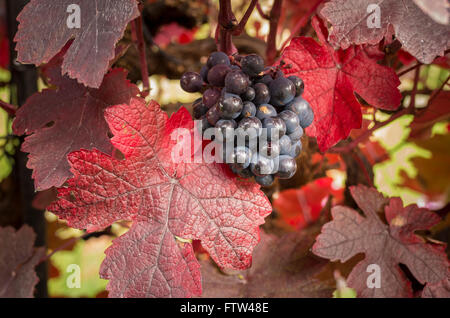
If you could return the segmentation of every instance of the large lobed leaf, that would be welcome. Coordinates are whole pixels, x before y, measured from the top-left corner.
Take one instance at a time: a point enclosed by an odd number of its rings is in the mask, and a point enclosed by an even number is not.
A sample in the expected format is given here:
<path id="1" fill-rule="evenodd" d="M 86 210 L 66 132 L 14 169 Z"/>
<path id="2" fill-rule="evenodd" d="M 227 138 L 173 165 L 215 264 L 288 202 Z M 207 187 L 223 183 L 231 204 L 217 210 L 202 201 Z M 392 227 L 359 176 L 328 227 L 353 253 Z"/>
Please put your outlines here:
<path id="1" fill-rule="evenodd" d="M 353 197 L 365 216 L 361 215 L 356 211 L 347 207 L 339 206 L 332 209 L 333 220 L 324 226 L 313 247 L 313 252 L 317 255 L 331 260 L 345 262 L 359 253 L 364 253 L 365 258 L 354 267 L 347 280 L 349 286 L 355 289 L 359 297 L 412 297 L 411 284 L 398 264 L 404 264 L 421 284 L 430 284 L 431 288 L 450 276 L 449 265 L 443 246 L 425 243 L 414 231 L 425 230 L 438 223 L 440 219 L 436 214 L 428 210 L 419 208 L 415 205 L 403 207 L 401 199 L 397 198 L 387 199 L 373 188 L 368 188 L 362 185 L 349 188 Z M 368 288 L 367 280 L 371 272 L 367 272 L 369 264 L 377 264 L 381 270 L 380 288 Z M 378 216 L 383 210 L 388 226 Z M 429 287 L 425 293 L 430 294 Z"/>
<path id="2" fill-rule="evenodd" d="M 138 87 L 126 80 L 127 73 L 120 69 L 113 69 L 106 75 L 99 89 L 88 88 L 67 76 L 61 76 L 61 65 L 65 55 L 64 49 L 43 68 L 43 73 L 49 79 L 49 83 L 57 87 L 54 89 L 46 89 L 31 96 L 23 106 L 17 111 L 15 120 L 13 124 L 13 130 L 16 135 L 29 135 L 22 146 L 22 151 L 29 153 L 28 168 L 33 169 L 33 176 L 36 190 L 43 190 L 53 187 L 60 187 L 71 175 L 67 155 L 71 152 L 82 148 L 89 149 L 96 148 L 106 153 L 111 153 L 113 148 L 108 135 L 109 130 L 103 112 L 107 107 L 129 102 L 131 98 L 139 93 Z"/>
<path id="3" fill-rule="evenodd" d="M 390 110 L 398 109 L 402 97 L 398 89 L 400 82 L 393 69 L 377 64 L 377 61 L 381 55 L 372 48 L 370 54 L 361 46 L 335 51 L 326 41 L 326 31 L 317 18 L 313 18 L 313 25 L 319 38 L 320 44 L 310 37 L 300 37 L 294 38 L 284 52 L 282 58 L 287 64 L 292 64 L 292 68 L 285 70 L 289 74 L 293 73 L 301 77 L 305 83 L 304 97 L 311 105 L 315 114 L 314 122 L 307 132 L 310 136 L 316 137 L 321 151 L 325 151 L 339 141 L 348 137 L 352 128 L 361 128 L 362 120 L 361 105 L 357 100 L 354 93 L 358 93 L 364 100 L 374 107 Z"/>
<path id="4" fill-rule="evenodd" d="M 24 226 L 16 232 L 12 227 L 0 228 L 0 298 L 28 298 L 33 297 L 34 288 L 38 281 L 38 278 L 35 272 L 35 267 L 39 262 L 41 258 L 46 254 L 44 248 L 34 248 L 35 234 L 30 226 Z"/>
<path id="5" fill-rule="evenodd" d="M 193 122 L 187 110 L 182 108 L 169 119 L 154 101 L 147 105 L 140 99 L 133 99 L 130 105 L 119 105 L 106 110 L 105 116 L 114 135 L 112 142 L 125 156 L 125 160 L 118 160 L 96 150 L 92 151 L 82 150 L 68 155 L 74 177 L 68 181 L 68 186 L 59 190 L 59 200 L 51 205 L 49 209 L 67 221 L 70 226 L 95 231 L 103 228 L 118 220 L 125 219 L 134 221 L 130 230 L 115 241 L 106 252 L 107 256 L 101 268 L 101 277 L 110 280 L 108 287 L 111 297 L 183 297 L 201 294 L 200 270 L 191 245 L 187 240 L 198 239 L 218 265 L 225 268 L 244 269 L 250 266 L 252 250 L 259 240 L 259 226 L 271 211 L 270 203 L 255 183 L 239 180 L 233 176 L 225 165 L 200 163 L 174 163 L 170 153 L 178 146 L 177 139 L 171 140 L 172 132 L 177 133 L 177 128 L 193 129 Z"/>
<path id="6" fill-rule="evenodd" d="M 19 62 L 38 65 L 49 62 L 70 40 L 74 39 L 65 57 L 62 66 L 62 74 L 68 74 L 70 78 L 78 79 L 78 82 L 90 87 L 98 88 L 102 83 L 103 78 L 109 67 L 109 63 L 114 57 L 115 45 L 122 36 L 128 23 L 140 15 L 136 0 L 31 0 L 16 19 L 20 22 L 15 39 Z M 67 21 L 71 13 L 67 13 L 68 7 L 73 4 L 80 6 L 81 22 L 81 28 L 68 28 Z"/>
<path id="7" fill-rule="evenodd" d="M 368 0 L 333 0 L 325 4 L 320 13 L 333 25 L 329 40 L 335 46 L 345 49 L 354 44 L 377 44 L 385 37 L 389 42 L 393 29 L 397 39 L 401 42 L 405 49 L 420 61 L 429 64 L 433 61 L 435 57 L 444 55 L 444 51 L 450 47 L 450 27 L 448 23 L 448 16 L 443 9 L 443 1 L 439 0 L 441 3 L 439 8 L 446 17 L 437 16 L 438 20 L 446 20 L 448 24 L 440 24 L 420 9 L 417 4 L 424 8 L 431 16 L 435 16 L 436 9 L 421 1 L 415 0 L 415 4 L 412 0 L 382 0 L 378 1 Z M 380 9 L 380 28 L 372 27 L 367 21 L 371 18 L 367 7 L 372 4 L 377 4 Z M 438 0 L 428 1 L 437 4 Z"/>

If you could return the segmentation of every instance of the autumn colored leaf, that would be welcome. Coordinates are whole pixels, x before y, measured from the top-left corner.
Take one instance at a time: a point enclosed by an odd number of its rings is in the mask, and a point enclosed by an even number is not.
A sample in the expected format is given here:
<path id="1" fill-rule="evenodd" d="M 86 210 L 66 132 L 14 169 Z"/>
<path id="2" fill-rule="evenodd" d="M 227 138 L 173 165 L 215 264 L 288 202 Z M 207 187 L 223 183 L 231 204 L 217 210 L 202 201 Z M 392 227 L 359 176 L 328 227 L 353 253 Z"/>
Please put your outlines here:
<path id="1" fill-rule="evenodd" d="M 239 297 L 252 298 L 280 297 L 284 298 L 319 297 L 331 297 L 334 287 L 328 282 L 320 280 L 314 276 L 322 272 L 327 263 L 313 256 L 309 251 L 313 238 L 304 232 L 294 232 L 278 237 L 261 232 L 261 242 L 255 247 L 252 267 L 244 271 L 229 271 L 221 272 L 209 261 L 202 261 L 203 289 L 203 297 L 235 298 Z"/>
<path id="2" fill-rule="evenodd" d="M 106 153 L 111 153 L 113 148 L 108 135 L 109 130 L 103 113 L 106 108 L 113 105 L 128 103 L 132 97 L 137 95 L 139 91 L 137 87 L 126 79 L 127 73 L 121 69 L 113 69 L 106 75 L 100 89 L 88 88 L 67 76 L 61 76 L 61 64 L 64 58 L 64 50 L 43 68 L 44 75 L 47 76 L 50 84 L 56 86 L 56 89 L 46 89 L 31 96 L 23 106 L 17 111 L 15 120 L 13 124 L 13 130 L 16 135 L 29 135 L 22 146 L 22 151 L 29 153 L 28 168 L 33 169 L 33 176 L 36 190 L 43 190 L 53 187 L 60 187 L 71 175 L 67 155 L 72 151 L 95 148 Z"/>
<path id="3" fill-rule="evenodd" d="M 450 298 L 450 274 L 449 276 L 438 282 L 433 284 L 427 284 L 424 289 L 422 293 L 422 297 L 425 298 Z"/>
<path id="4" fill-rule="evenodd" d="M 304 97 L 311 105 L 315 114 L 315 119 L 311 127 L 306 130 L 309 135 L 317 138 L 319 148 L 323 152 L 341 140 L 347 138 L 351 129 L 361 127 L 362 119 L 361 106 L 355 96 L 355 92 L 371 105 L 380 109 L 394 110 L 400 106 L 401 95 L 397 87 L 400 82 L 393 69 L 378 64 L 375 55 L 379 58 L 380 54 L 367 53 L 363 47 L 359 46 L 336 51 L 326 42 L 326 31 L 317 18 L 313 18 L 313 25 L 319 38 L 320 44 L 310 37 L 300 37 L 294 38 L 284 52 L 282 58 L 287 64 L 292 64 L 292 68 L 285 70 L 289 74 L 293 73 L 301 77 L 305 83 Z"/>
<path id="5" fill-rule="evenodd" d="M 320 217 L 320 213 L 326 204 L 329 196 L 331 195 L 335 197 L 333 202 L 340 202 L 343 198 L 343 188 L 334 189 L 333 184 L 333 178 L 325 177 L 314 180 L 299 189 L 290 189 L 282 191 L 275 197 L 274 196 L 273 205 L 274 209 L 279 213 L 282 220 L 292 228 L 299 230 L 312 223 Z"/>
<path id="6" fill-rule="evenodd" d="M 193 39 L 196 32 L 196 30 L 191 30 L 184 27 L 175 22 L 168 24 L 162 26 L 154 38 L 154 42 L 160 46 L 165 47 L 173 41 L 182 44 L 186 44 L 192 42 Z"/>
<path id="7" fill-rule="evenodd" d="M 441 24 L 450 24 L 450 18 L 449 5 L 447 0 L 436 0 L 432 1 L 424 0 L 413 0 L 416 5 L 420 8 L 435 21 Z"/>
<path id="8" fill-rule="evenodd" d="M 436 283 L 449 276 L 449 263 L 442 245 L 427 243 L 417 235 L 415 231 L 428 229 L 439 222 L 440 218 L 433 212 L 419 208 L 415 204 L 404 207 L 400 198 L 394 198 L 388 199 L 374 189 L 359 185 L 350 189 L 353 198 L 364 213 L 364 217 L 356 211 L 344 206 L 333 207 L 332 211 L 333 221 L 325 224 L 313 247 L 313 252 L 317 255 L 331 260 L 344 262 L 359 253 L 364 253 L 365 258 L 355 266 L 347 279 L 348 285 L 356 290 L 358 297 L 412 297 L 411 285 L 399 265 L 403 263 L 421 284 Z M 381 274 L 379 288 L 368 288 L 367 281 L 372 272 L 367 267 L 373 264 L 379 266 Z M 384 211 L 387 226 L 378 215 Z"/>
<path id="9" fill-rule="evenodd" d="M 450 106 L 449 108 L 450 92 L 448 91 L 442 91 L 432 99 L 430 104 L 423 110 L 418 113 L 414 118 L 410 125 L 411 131 L 409 137 L 413 139 L 425 139 L 431 137 L 431 130 L 435 123 L 446 120 L 450 119 Z"/>
<path id="10" fill-rule="evenodd" d="M 74 177 L 68 181 L 68 186 L 59 189 L 59 200 L 51 205 L 49 209 L 68 222 L 72 227 L 94 231 L 104 228 L 119 220 L 133 220 L 133 225 L 129 231 L 114 241 L 112 246 L 106 252 L 106 258 L 100 270 L 101 277 L 109 280 L 108 289 L 110 297 L 187 297 L 201 294 L 200 269 L 189 240 L 199 239 L 213 260 L 223 268 L 244 269 L 250 266 L 252 250 L 259 240 L 259 226 L 271 211 L 270 203 L 254 182 L 239 180 L 222 164 L 190 163 L 175 163 L 171 156 L 174 150 L 191 144 L 171 138 L 183 128 L 193 130 L 193 121 L 186 109 L 182 108 L 169 119 L 156 102 L 146 105 L 142 99 L 133 99 L 130 105 L 121 105 L 109 108 L 104 113 L 113 135 L 112 144 L 125 155 L 125 160 L 118 160 L 96 150 L 91 151 L 83 150 L 69 154 L 69 159 Z"/>
<path id="11" fill-rule="evenodd" d="M 115 45 L 122 36 L 128 23 L 139 16 L 139 11 L 135 0 L 49 0 L 31 0 L 25 7 L 17 19 L 20 23 L 15 39 L 19 62 L 38 65 L 49 62 L 70 40 L 74 39 L 64 58 L 61 70 L 63 74 L 68 74 L 70 78 L 77 79 L 78 82 L 90 87 L 99 88 L 108 69 L 110 62 L 115 57 Z M 69 27 L 72 20 L 72 15 L 77 13 L 73 5 L 79 5 L 80 21 L 80 28 L 74 27 Z"/>
<path id="12" fill-rule="evenodd" d="M 34 288 L 38 281 L 38 278 L 35 272 L 35 267 L 39 262 L 41 258 L 46 254 L 44 248 L 34 248 L 34 243 L 36 236 L 31 227 L 25 225 L 16 232 L 12 227 L 0 228 L 0 298 L 29 298 L 33 297 Z"/>
<path id="13" fill-rule="evenodd" d="M 449 48 L 450 25 L 437 23 L 415 4 L 424 1 L 412 0 L 383 0 L 376 3 L 379 7 L 380 21 L 380 27 L 373 25 L 377 11 L 368 11 L 368 6 L 375 3 L 371 0 L 333 0 L 325 4 L 320 13 L 332 24 L 332 31 L 329 38 L 331 45 L 345 49 L 354 44 L 377 44 L 384 38 L 389 40 L 393 32 L 406 50 L 423 63 L 430 64 L 438 56 L 444 55 L 444 51 Z M 423 6 L 431 9 L 427 4 Z M 433 13 L 430 9 L 427 13 Z"/>

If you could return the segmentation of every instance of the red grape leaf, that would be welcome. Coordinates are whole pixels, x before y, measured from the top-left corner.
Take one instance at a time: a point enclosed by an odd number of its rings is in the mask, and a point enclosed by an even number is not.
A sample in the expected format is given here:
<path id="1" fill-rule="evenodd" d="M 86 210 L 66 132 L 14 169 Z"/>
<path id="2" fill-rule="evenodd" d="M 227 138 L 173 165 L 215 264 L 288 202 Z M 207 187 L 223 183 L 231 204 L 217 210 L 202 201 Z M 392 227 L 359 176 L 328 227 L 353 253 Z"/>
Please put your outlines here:
<path id="1" fill-rule="evenodd" d="M 271 211 L 270 203 L 255 183 L 239 180 L 229 171 L 227 165 L 199 163 L 174 163 L 170 154 L 178 147 L 191 144 L 177 144 L 177 139 L 171 140 L 172 133 L 184 128 L 193 130 L 193 122 L 187 110 L 183 107 L 169 119 L 155 101 L 147 105 L 140 99 L 133 99 L 130 106 L 120 105 L 105 110 L 105 117 L 114 135 L 112 142 L 125 156 L 125 160 L 118 160 L 96 150 L 92 151 L 81 150 L 68 155 L 74 177 L 68 181 L 68 186 L 59 190 L 59 200 L 51 205 L 49 209 L 68 222 L 70 226 L 95 231 L 123 219 L 134 221 L 130 230 L 115 241 L 106 252 L 107 256 L 101 268 L 101 277 L 110 280 L 108 287 L 110 297 L 182 297 L 201 294 L 200 270 L 191 245 L 186 240 L 199 239 L 209 254 L 221 267 L 239 269 L 250 267 L 252 250 L 259 240 L 259 226 Z M 178 242 L 177 238 L 183 238 L 184 243 Z"/>
<path id="2" fill-rule="evenodd" d="M 325 151 L 339 141 L 348 137 L 351 128 L 360 128 L 362 121 L 361 106 L 353 93 L 356 92 L 371 105 L 378 108 L 392 110 L 398 108 L 402 97 L 397 87 L 400 82 L 393 69 L 377 64 L 377 59 L 370 55 L 360 46 L 336 51 L 326 43 L 326 32 L 317 18 L 313 18 L 313 25 L 321 43 L 317 43 L 314 39 L 307 37 L 300 37 L 294 38 L 284 52 L 282 58 L 287 64 L 292 64 L 292 68 L 285 70 L 289 74 L 294 73 L 302 78 L 305 83 L 304 98 L 310 102 L 315 114 L 314 122 L 307 130 L 308 135 L 316 137 L 321 151 Z"/>
<path id="3" fill-rule="evenodd" d="M 320 216 L 321 212 L 326 204 L 327 200 L 330 195 L 334 196 L 334 203 L 341 201 L 343 198 L 343 188 L 334 188 L 333 184 L 333 178 L 325 177 L 314 180 L 298 189 L 289 189 L 281 191 L 273 200 L 273 207 L 280 215 L 282 220 L 291 227 L 297 230 L 299 230 L 316 221 Z"/>
<path id="4" fill-rule="evenodd" d="M 380 9 L 380 28 L 374 27 L 367 20 L 373 21 L 367 7 L 375 2 L 371 0 L 333 0 L 325 4 L 321 13 L 333 26 L 329 39 L 332 45 L 346 49 L 352 44 L 377 44 L 385 37 L 389 40 L 393 29 L 397 38 L 402 44 L 405 49 L 423 63 L 430 64 L 436 56 L 442 56 L 450 43 L 450 27 L 436 22 L 419 8 L 412 0 L 382 0 L 376 2 Z"/>
<path id="5" fill-rule="evenodd" d="M 64 50 L 43 68 L 43 72 L 49 78 L 49 82 L 57 87 L 56 89 L 46 89 L 40 93 L 33 94 L 17 112 L 12 131 L 17 135 L 29 134 L 22 146 L 22 151 L 30 153 L 27 167 L 33 170 L 33 175 L 36 190 L 43 190 L 53 187 L 60 187 L 71 175 L 67 155 L 71 152 L 82 148 L 89 149 L 96 148 L 106 153 L 111 153 L 113 148 L 108 136 L 109 129 L 104 117 L 104 109 L 110 106 L 129 102 L 131 98 L 139 93 L 138 88 L 126 79 L 127 73 L 120 69 L 115 69 L 106 75 L 100 89 L 88 88 L 67 76 L 61 76 L 61 65 L 64 54 Z"/>
<path id="6" fill-rule="evenodd" d="M 38 278 L 34 270 L 35 266 L 39 263 L 40 259 L 46 254 L 44 248 L 34 248 L 34 243 L 36 235 L 30 227 L 25 225 L 16 232 L 12 227 L 0 228 L 0 261 L 0 298 L 29 298 L 33 297 L 34 288 L 38 281 Z"/>
<path id="7" fill-rule="evenodd" d="M 410 125 L 411 131 L 409 137 L 415 139 L 425 139 L 430 138 L 431 134 L 431 130 L 435 123 L 449 119 L 450 119 L 450 106 L 449 108 L 450 92 L 448 91 L 442 91 L 437 95 L 436 95 L 428 106 L 417 114 L 414 119 Z"/>
<path id="8" fill-rule="evenodd" d="M 328 281 L 322 281 L 315 277 L 326 269 L 327 262 L 319 259 L 309 252 L 314 237 L 302 231 L 289 233 L 279 238 L 275 236 L 261 232 L 261 241 L 256 247 L 253 254 L 254 263 L 251 268 L 245 271 L 231 271 L 221 272 L 209 261 L 202 261 L 203 291 L 203 297 L 234 298 L 253 298 L 282 297 L 286 298 L 295 297 L 331 297 L 334 287 Z"/>
<path id="9" fill-rule="evenodd" d="M 365 258 L 354 267 L 347 280 L 349 286 L 355 289 L 359 297 L 412 297 L 412 290 L 409 282 L 399 266 L 400 263 L 406 265 L 409 270 L 420 283 L 435 283 L 445 278 L 448 274 L 449 263 L 442 245 L 426 244 L 423 239 L 416 235 L 415 231 L 428 229 L 440 221 L 439 216 L 431 211 L 419 208 L 415 205 L 403 206 L 400 198 L 387 199 L 374 189 L 360 186 L 350 188 L 351 194 L 364 213 L 366 217 L 360 215 L 357 211 L 343 206 L 334 207 L 332 211 L 333 221 L 325 224 L 313 247 L 313 252 L 317 255 L 331 260 L 344 262 L 359 253 L 365 253 Z M 368 288 L 367 281 L 371 272 L 367 272 L 369 264 L 377 264 L 380 268 L 380 288 Z M 389 225 L 385 224 L 377 214 L 382 212 L 384 207 L 385 217 Z"/>
<path id="10" fill-rule="evenodd" d="M 420 8 L 427 14 L 435 21 L 441 24 L 450 24 L 450 18 L 449 5 L 448 0 L 436 0 L 432 1 L 426 0 L 413 0 L 416 5 Z"/>
<path id="11" fill-rule="evenodd" d="M 20 23 L 15 39 L 19 62 L 38 65 L 49 62 L 70 40 L 74 40 L 67 52 L 62 65 L 62 74 L 68 74 L 70 78 L 77 79 L 78 82 L 90 87 L 99 88 L 102 83 L 103 78 L 109 67 L 110 61 L 115 57 L 115 45 L 122 36 L 128 23 L 140 15 L 136 0 L 31 0 L 19 15 L 17 19 Z M 81 22 L 81 28 L 68 28 L 67 21 L 71 13 L 67 13 L 68 7 L 73 4 L 80 6 Z"/>
<path id="12" fill-rule="evenodd" d="M 436 283 L 432 284 L 426 284 L 426 285 L 422 293 L 422 297 L 425 298 L 450 298 L 450 274 L 449 276 L 442 280 Z"/>

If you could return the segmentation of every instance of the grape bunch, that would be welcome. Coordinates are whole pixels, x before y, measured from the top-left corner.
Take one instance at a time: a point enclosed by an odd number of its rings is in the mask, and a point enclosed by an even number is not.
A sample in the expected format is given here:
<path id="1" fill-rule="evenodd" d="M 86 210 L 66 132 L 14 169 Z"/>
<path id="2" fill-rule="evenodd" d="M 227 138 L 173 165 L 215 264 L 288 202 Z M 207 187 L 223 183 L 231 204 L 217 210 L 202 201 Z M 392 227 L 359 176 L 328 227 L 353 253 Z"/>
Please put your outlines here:
<path id="1" fill-rule="evenodd" d="M 281 67 L 265 67 L 263 58 L 255 54 L 243 56 L 238 55 L 228 56 L 222 52 L 213 52 L 199 73 L 187 72 L 183 74 L 180 81 L 182 89 L 188 92 L 200 92 L 204 95 L 193 103 L 193 111 L 195 119 L 201 121 L 202 132 L 213 127 L 215 132 L 214 142 L 222 144 L 224 149 L 222 157 L 234 173 L 244 178 L 255 177 L 255 181 L 263 186 L 270 186 L 276 178 L 289 179 L 295 174 L 297 167 L 296 160 L 302 149 L 301 138 L 306 127 L 310 126 L 314 118 L 314 114 L 308 102 L 302 98 L 304 87 L 302 79 L 296 76 L 285 77 Z"/>

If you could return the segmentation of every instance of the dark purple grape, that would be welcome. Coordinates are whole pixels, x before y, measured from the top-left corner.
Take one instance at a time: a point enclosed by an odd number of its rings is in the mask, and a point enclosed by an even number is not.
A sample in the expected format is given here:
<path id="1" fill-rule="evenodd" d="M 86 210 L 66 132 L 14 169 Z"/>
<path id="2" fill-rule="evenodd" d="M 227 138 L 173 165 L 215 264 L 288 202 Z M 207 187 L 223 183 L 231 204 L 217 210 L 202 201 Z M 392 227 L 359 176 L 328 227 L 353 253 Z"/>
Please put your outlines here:
<path id="1" fill-rule="evenodd" d="M 270 84 L 273 80 L 272 76 L 269 74 L 265 74 L 265 75 L 261 77 L 261 78 L 256 81 L 258 83 L 262 83 L 266 85 L 268 88 Z"/>
<path id="2" fill-rule="evenodd" d="M 268 187 L 272 185 L 274 181 L 274 176 L 269 174 L 270 175 L 258 176 L 255 177 L 255 181 L 260 185 L 266 187 Z"/>
<path id="3" fill-rule="evenodd" d="M 258 118 L 254 117 L 246 117 L 241 120 L 238 124 L 238 128 L 236 132 L 237 135 L 239 140 L 242 141 L 249 139 L 250 140 L 257 138 L 261 133 L 262 124 L 260 120 Z"/>
<path id="4" fill-rule="evenodd" d="M 277 161 L 278 166 L 275 175 L 281 179 L 288 179 L 294 176 L 295 172 L 296 172 L 297 168 L 296 160 L 292 157 L 287 155 L 280 155 Z"/>
<path id="5" fill-rule="evenodd" d="M 248 75 L 251 77 L 254 77 L 260 74 L 264 69 L 264 62 L 263 58 L 258 55 L 254 54 L 250 54 L 241 59 L 241 64 L 242 70 Z"/>
<path id="6" fill-rule="evenodd" d="M 280 154 L 282 155 L 286 155 L 290 153 L 292 141 L 291 140 L 288 135 L 285 135 L 281 137 L 278 142 L 279 142 L 280 146 Z"/>
<path id="7" fill-rule="evenodd" d="M 248 76 L 241 71 L 239 70 L 235 70 L 228 73 L 225 78 L 225 88 L 228 93 L 231 93 L 239 95 L 245 93 L 249 85 L 249 81 Z"/>
<path id="8" fill-rule="evenodd" d="M 242 170 L 248 167 L 249 167 L 251 161 L 252 155 L 252 151 L 248 148 L 244 146 L 239 146 L 233 149 L 235 150 L 231 153 L 231 155 L 227 157 L 227 163 L 229 163 L 231 167 L 235 167 L 235 170 Z"/>
<path id="9" fill-rule="evenodd" d="M 275 117 L 277 116 L 277 112 L 275 108 L 272 105 L 268 104 L 262 104 L 257 108 L 256 117 L 262 121 L 263 120 L 266 118 Z"/>
<path id="10" fill-rule="evenodd" d="M 241 99 L 238 95 L 227 93 L 220 97 L 218 104 L 221 117 L 221 118 L 226 119 L 234 119 L 238 118 L 241 113 L 243 107 L 243 103 Z"/>
<path id="11" fill-rule="evenodd" d="M 180 80 L 180 84 L 182 88 L 184 91 L 192 93 L 200 91 L 203 85 L 203 80 L 199 73 L 193 72 L 187 72 L 182 75 L 182 76 Z"/>
<path id="12" fill-rule="evenodd" d="M 234 130 L 237 126 L 236 122 L 234 120 L 230 119 L 219 119 L 215 125 L 216 131 L 215 136 L 215 140 L 221 142 L 221 141 L 234 139 Z"/>
<path id="13" fill-rule="evenodd" d="M 241 96 L 244 101 L 252 101 L 255 97 L 256 94 L 254 88 L 250 87 L 248 87 L 244 93 Z"/>
<path id="14" fill-rule="evenodd" d="M 206 114 L 199 119 L 194 122 L 195 126 L 197 127 L 198 131 L 202 133 L 207 129 L 212 127 L 212 125 L 210 125 L 206 117 Z"/>
<path id="15" fill-rule="evenodd" d="M 199 102 L 194 102 L 193 107 L 193 112 L 194 118 L 198 119 L 199 118 L 206 114 L 209 108 L 207 107 L 203 104 L 201 98 Z"/>
<path id="16" fill-rule="evenodd" d="M 290 139 L 294 142 L 295 141 L 299 141 L 300 139 L 303 135 L 303 130 L 301 126 L 298 126 L 298 128 L 289 134 L 288 135 Z"/>
<path id="17" fill-rule="evenodd" d="M 296 141 L 291 145 L 291 148 L 288 154 L 290 156 L 294 158 L 295 158 L 301 153 L 302 149 L 302 144 L 300 140 Z"/>
<path id="18" fill-rule="evenodd" d="M 207 82 L 207 78 L 209 70 L 209 68 L 205 65 L 201 67 L 200 74 L 204 82 Z"/>
<path id="19" fill-rule="evenodd" d="M 314 119 L 314 113 L 309 103 L 301 97 L 298 97 L 285 108 L 294 111 L 298 116 L 300 125 L 304 128 L 309 127 L 312 123 Z"/>
<path id="20" fill-rule="evenodd" d="M 230 65 L 230 61 L 228 56 L 225 53 L 221 52 L 213 52 L 209 57 L 207 61 L 207 67 L 211 69 L 213 67 L 220 64 L 229 65 Z"/>
<path id="21" fill-rule="evenodd" d="M 288 79 L 294 84 L 296 91 L 296 92 L 295 96 L 297 97 L 302 95 L 304 91 L 304 83 L 302 79 L 297 76 L 293 75 L 291 76 L 289 76 Z"/>
<path id="22" fill-rule="evenodd" d="M 280 154 L 280 145 L 277 139 L 274 141 L 266 141 L 260 142 L 259 149 L 259 154 L 265 157 L 271 158 L 275 158 L 279 156 Z"/>
<path id="23" fill-rule="evenodd" d="M 290 134 L 300 127 L 298 117 L 296 113 L 292 111 L 288 110 L 283 110 L 279 115 L 280 118 L 285 122 L 286 126 L 286 134 Z"/>
<path id="24" fill-rule="evenodd" d="M 213 88 L 209 88 L 203 93 L 203 97 L 202 100 L 204 105 L 208 108 L 210 108 L 217 103 L 221 95 L 221 93 L 219 89 Z"/>
<path id="25" fill-rule="evenodd" d="M 270 103 L 276 106 L 283 106 L 290 102 L 294 99 L 296 93 L 294 84 L 291 81 L 284 77 L 279 77 L 270 83 L 269 90 L 271 98 Z"/>
<path id="26" fill-rule="evenodd" d="M 206 114 L 206 117 L 208 121 L 211 126 L 215 126 L 215 125 L 220 118 L 221 116 L 218 105 L 214 105 L 216 106 L 211 107 Z"/>
<path id="27" fill-rule="evenodd" d="M 265 104 L 269 102 L 270 100 L 270 94 L 269 89 L 266 84 L 260 83 L 258 83 L 253 86 L 253 87 L 255 91 L 255 97 L 253 101 L 254 104 L 256 105 Z"/>
<path id="28" fill-rule="evenodd" d="M 256 106 L 251 102 L 247 101 L 243 103 L 243 108 L 241 113 L 240 118 L 250 117 L 254 117 L 256 114 Z"/>
<path id="29" fill-rule="evenodd" d="M 266 133 L 267 133 L 268 140 L 279 139 L 286 133 L 286 126 L 284 121 L 279 117 L 271 117 L 269 118 L 265 118 L 262 123 L 263 123 L 263 128 L 267 129 Z"/>
<path id="30" fill-rule="evenodd" d="M 225 78 L 227 74 L 231 71 L 231 68 L 227 65 L 223 64 L 219 64 L 215 66 L 214 66 L 209 70 L 208 75 L 208 80 L 209 84 L 210 84 L 217 87 L 223 87 L 225 82 Z"/>
<path id="31" fill-rule="evenodd" d="M 266 175 L 271 174 L 275 171 L 274 170 L 275 165 L 273 160 L 271 159 L 258 154 L 255 159 L 254 161 L 252 158 L 252 162 L 250 166 L 251 168 L 252 173 L 256 176 L 262 176 Z"/>

